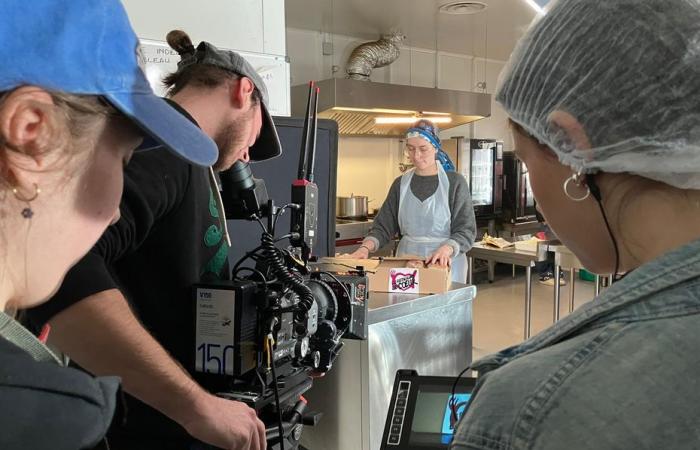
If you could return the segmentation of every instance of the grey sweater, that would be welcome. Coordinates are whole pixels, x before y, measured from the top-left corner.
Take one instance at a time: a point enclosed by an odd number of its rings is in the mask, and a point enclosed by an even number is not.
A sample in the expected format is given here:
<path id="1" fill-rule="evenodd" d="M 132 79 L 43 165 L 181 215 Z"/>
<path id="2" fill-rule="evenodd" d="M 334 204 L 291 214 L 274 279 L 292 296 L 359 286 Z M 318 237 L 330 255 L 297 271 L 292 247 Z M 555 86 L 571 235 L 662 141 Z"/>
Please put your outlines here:
<path id="1" fill-rule="evenodd" d="M 447 172 L 449 183 L 449 203 L 451 214 L 451 236 L 443 243 L 453 247 L 453 257 L 472 248 L 476 233 L 476 222 L 468 184 L 464 176 L 455 172 Z M 375 219 L 366 240 L 372 241 L 377 249 L 383 246 L 400 233 L 398 217 L 401 177 L 397 177 L 393 182 L 386 199 Z M 410 187 L 414 195 L 422 201 L 433 195 L 438 187 L 438 175 L 422 176 L 414 174 Z"/>

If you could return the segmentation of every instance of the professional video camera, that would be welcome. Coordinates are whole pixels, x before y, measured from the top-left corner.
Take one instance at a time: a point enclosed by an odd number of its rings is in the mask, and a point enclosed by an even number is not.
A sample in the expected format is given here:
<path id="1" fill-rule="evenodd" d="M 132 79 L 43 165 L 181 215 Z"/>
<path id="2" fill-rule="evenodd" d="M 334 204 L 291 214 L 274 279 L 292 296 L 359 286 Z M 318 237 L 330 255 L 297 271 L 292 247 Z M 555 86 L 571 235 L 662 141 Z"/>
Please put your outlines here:
<path id="1" fill-rule="evenodd" d="M 311 82 L 299 162 L 298 179 L 293 181 L 291 202 L 279 207 L 268 196 L 264 181 L 254 178 L 249 165 L 239 161 L 229 170 L 221 173 L 222 196 L 227 218 L 257 221 L 262 229 L 260 244 L 234 265 L 231 281 L 202 284 L 195 286 L 196 348 L 196 378 L 208 389 L 223 397 L 245 402 L 255 409 L 267 427 L 268 448 L 297 449 L 303 424 L 315 424 L 321 414 L 306 412 L 302 393 L 311 387 L 313 376 L 319 376 L 330 370 L 343 344 L 340 337 L 366 339 L 367 279 L 361 268 L 342 274 L 308 270 L 308 264 L 316 237 L 318 202 L 318 189 L 314 181 L 314 170 L 318 90 Z M 291 231 L 277 238 L 276 227 L 279 216 L 291 210 Z M 286 248 L 279 248 L 278 243 L 287 240 L 291 244 Z M 254 267 L 242 266 L 245 260 L 255 261 Z"/>

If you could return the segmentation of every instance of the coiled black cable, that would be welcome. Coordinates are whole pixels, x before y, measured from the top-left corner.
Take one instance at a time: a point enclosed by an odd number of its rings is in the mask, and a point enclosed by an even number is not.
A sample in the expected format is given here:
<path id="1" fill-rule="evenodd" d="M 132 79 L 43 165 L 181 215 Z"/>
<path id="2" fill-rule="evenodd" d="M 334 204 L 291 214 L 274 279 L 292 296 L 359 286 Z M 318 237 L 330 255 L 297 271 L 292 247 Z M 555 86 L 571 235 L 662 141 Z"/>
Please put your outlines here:
<path id="1" fill-rule="evenodd" d="M 274 275 L 276 275 L 279 281 L 288 286 L 299 296 L 299 306 L 305 314 L 311 309 L 315 300 L 312 291 L 303 283 L 303 279 L 298 275 L 292 272 L 286 268 L 284 261 L 278 250 L 274 244 L 275 242 L 274 237 L 268 232 L 262 234 L 261 243 L 262 252 Z"/>

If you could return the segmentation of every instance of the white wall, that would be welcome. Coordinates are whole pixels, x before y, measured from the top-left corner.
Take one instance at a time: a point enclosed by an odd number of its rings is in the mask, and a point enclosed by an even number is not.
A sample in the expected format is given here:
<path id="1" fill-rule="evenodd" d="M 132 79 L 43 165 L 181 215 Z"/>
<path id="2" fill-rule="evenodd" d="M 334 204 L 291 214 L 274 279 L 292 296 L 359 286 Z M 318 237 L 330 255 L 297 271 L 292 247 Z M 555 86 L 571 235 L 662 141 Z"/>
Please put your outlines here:
<path id="1" fill-rule="evenodd" d="M 398 139 L 363 137 L 341 137 L 339 143 L 337 190 L 337 196 L 366 195 L 372 200 L 369 205 L 370 210 L 381 207 L 386 197 L 389 187 L 394 179 L 401 174 L 398 168 L 402 158 L 403 148 Z"/>
<path id="2" fill-rule="evenodd" d="M 122 0 L 137 35 L 142 38 L 164 41 L 167 33 L 173 29 L 181 29 L 187 32 L 195 45 L 202 39 L 219 46 L 245 51 L 281 55 L 286 55 L 284 0 L 208 0 L 204 2 L 195 2 L 188 0 Z"/>
<path id="3" fill-rule="evenodd" d="M 345 76 L 345 62 L 354 48 L 365 41 L 348 36 L 336 35 L 314 31 L 288 28 L 286 37 L 287 41 L 287 54 L 290 59 L 291 68 L 292 86 L 306 83 L 310 80 L 318 80 Z M 381 82 L 391 82 L 389 74 L 391 66 L 381 68 L 376 68 L 371 75 L 372 81 Z M 324 41 L 331 43 L 333 47 L 333 55 L 323 55 L 322 46 Z"/>
<path id="4" fill-rule="evenodd" d="M 474 74 L 485 74 L 480 78 L 486 82 L 486 92 L 491 94 L 491 117 L 473 123 L 475 138 L 494 138 L 504 141 L 504 150 L 508 151 L 512 151 L 512 140 L 508 124 L 508 117 L 504 109 L 495 100 L 495 93 L 497 86 L 499 76 L 505 65 L 505 61 L 499 61 L 479 59 L 475 59 L 474 64 Z"/>

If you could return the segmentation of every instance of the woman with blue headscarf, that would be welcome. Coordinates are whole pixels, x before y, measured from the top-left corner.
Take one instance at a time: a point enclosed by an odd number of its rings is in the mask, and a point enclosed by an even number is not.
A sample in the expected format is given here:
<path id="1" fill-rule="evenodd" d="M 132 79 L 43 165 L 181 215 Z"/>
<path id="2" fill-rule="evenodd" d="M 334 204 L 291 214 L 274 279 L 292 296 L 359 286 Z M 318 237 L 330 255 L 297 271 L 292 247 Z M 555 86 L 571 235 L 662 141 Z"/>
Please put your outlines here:
<path id="1" fill-rule="evenodd" d="M 452 281 L 465 282 L 467 269 L 466 253 L 471 247 L 475 239 L 476 225 L 469 187 L 465 178 L 454 170 L 454 166 L 447 155 L 442 151 L 437 128 L 430 121 L 420 120 L 408 129 L 406 136 L 406 154 L 414 167 L 394 181 L 385 202 L 375 219 L 372 228 L 360 247 L 351 256 L 355 258 L 364 258 L 390 241 L 397 234 L 401 237 L 397 251 L 398 256 L 417 256 L 429 264 L 452 265 Z"/>

